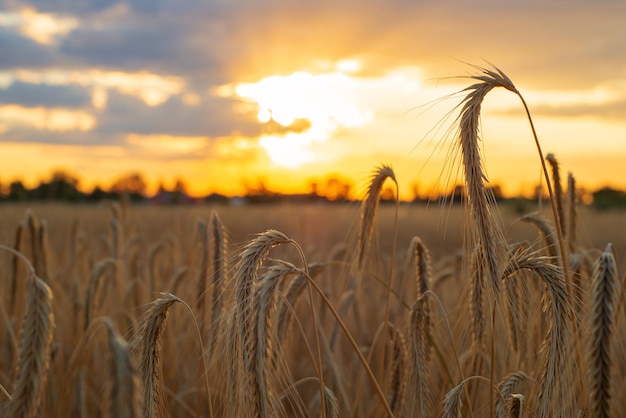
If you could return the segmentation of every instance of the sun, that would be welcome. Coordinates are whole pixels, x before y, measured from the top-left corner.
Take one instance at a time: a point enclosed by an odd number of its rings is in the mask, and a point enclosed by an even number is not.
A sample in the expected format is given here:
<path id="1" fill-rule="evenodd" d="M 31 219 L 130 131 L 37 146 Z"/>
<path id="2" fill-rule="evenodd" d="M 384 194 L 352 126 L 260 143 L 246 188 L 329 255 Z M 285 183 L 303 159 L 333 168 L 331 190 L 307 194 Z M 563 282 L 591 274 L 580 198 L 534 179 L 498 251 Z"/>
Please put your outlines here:
<path id="1" fill-rule="evenodd" d="M 258 142 L 275 165 L 294 169 L 308 163 L 312 163 L 324 157 L 317 154 L 314 150 L 315 143 L 328 141 L 336 131 L 342 128 L 363 126 L 372 120 L 373 116 L 370 111 L 361 107 L 355 99 L 354 91 L 358 89 L 357 82 L 348 72 L 354 70 L 354 63 L 349 69 L 338 69 L 330 73 L 314 74 L 307 72 L 297 72 L 287 75 L 275 75 L 264 78 L 257 82 L 236 84 L 233 91 L 237 97 L 254 102 L 258 109 L 257 118 L 262 124 L 274 122 L 285 129 L 280 129 L 281 133 L 272 132 L 262 135 Z M 302 130 L 292 129 L 294 123 L 300 120 L 308 121 L 307 129 Z"/>

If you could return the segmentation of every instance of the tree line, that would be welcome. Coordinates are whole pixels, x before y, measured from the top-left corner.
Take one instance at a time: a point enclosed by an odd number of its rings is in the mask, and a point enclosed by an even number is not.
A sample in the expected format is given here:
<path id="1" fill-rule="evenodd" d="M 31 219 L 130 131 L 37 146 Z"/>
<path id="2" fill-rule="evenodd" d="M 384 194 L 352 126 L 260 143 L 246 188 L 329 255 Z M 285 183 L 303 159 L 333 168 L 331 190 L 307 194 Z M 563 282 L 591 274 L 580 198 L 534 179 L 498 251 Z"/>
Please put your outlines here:
<path id="1" fill-rule="evenodd" d="M 127 174 L 120 177 L 107 188 L 96 186 L 89 192 L 82 191 L 79 186 L 80 179 L 64 171 L 58 170 L 53 172 L 48 180 L 44 180 L 32 188 L 26 187 L 20 179 L 6 183 L 0 182 L 0 202 L 22 202 L 55 201 L 73 203 L 94 203 L 104 200 L 118 200 L 124 197 L 133 202 L 143 202 L 161 204 L 186 204 L 207 202 L 216 203 L 242 203 L 255 204 L 289 202 L 315 203 L 350 202 L 351 183 L 343 179 L 331 176 L 323 182 L 311 181 L 308 192 L 300 194 L 285 194 L 271 190 L 261 181 L 253 185 L 245 185 L 245 194 L 235 198 L 215 193 L 200 197 L 189 196 L 185 182 L 179 178 L 173 187 L 168 188 L 161 184 L 155 194 L 149 196 L 147 183 L 143 176 L 137 172 Z M 606 186 L 587 194 L 591 197 L 591 206 L 601 210 L 616 208 L 626 208 L 626 191 Z M 433 197 L 420 196 L 416 188 L 410 201 L 416 203 L 431 201 L 442 201 L 453 204 L 462 203 L 465 199 L 464 186 L 457 185 L 449 192 Z M 505 198 L 497 185 L 491 189 L 497 201 L 507 201 L 523 205 L 534 200 L 522 197 Z M 395 201 L 395 191 L 390 188 L 381 193 L 382 203 Z"/>

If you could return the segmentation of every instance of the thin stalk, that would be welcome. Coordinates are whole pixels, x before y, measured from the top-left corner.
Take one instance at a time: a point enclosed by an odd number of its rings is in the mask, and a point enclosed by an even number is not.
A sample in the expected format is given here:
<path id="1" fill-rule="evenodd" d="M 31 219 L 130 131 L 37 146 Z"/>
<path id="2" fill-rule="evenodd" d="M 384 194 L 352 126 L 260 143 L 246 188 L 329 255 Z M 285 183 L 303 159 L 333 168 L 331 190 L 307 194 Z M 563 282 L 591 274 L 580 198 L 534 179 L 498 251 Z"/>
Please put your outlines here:
<path id="1" fill-rule="evenodd" d="M 391 256 L 389 265 L 389 269 L 387 285 L 387 289 L 384 319 L 383 324 L 387 324 L 389 321 L 390 304 L 394 262 L 396 254 L 396 250 L 398 229 L 399 196 L 398 184 L 395 178 L 391 177 L 396 187 L 395 203 L 394 230 L 392 240 Z M 382 343 L 381 368 L 384 369 L 386 353 L 387 333 L 384 331 Z M 382 369 L 380 375 L 382 376 Z"/>
<path id="2" fill-rule="evenodd" d="M 307 274 L 305 276 L 311 285 L 309 291 L 312 293 L 311 287 L 314 288 L 321 298 L 324 303 L 329 309 L 345 335 L 366 372 L 388 416 L 393 418 L 394 415 L 388 403 L 385 395 L 382 389 L 378 383 L 374 374 L 368 364 L 365 358 L 361 352 L 356 342 L 350 333 L 347 327 L 340 317 L 338 313 L 317 283 Z"/>
<path id="3" fill-rule="evenodd" d="M 559 219 L 553 191 L 550 182 L 548 171 L 533 121 L 531 117 L 529 109 L 524 99 L 519 91 L 514 91 L 521 101 L 527 116 L 539 155 L 550 198 L 551 206 L 555 222 L 554 222 L 557 234 L 564 279 L 565 279 L 570 307 L 571 307 L 576 306 L 573 300 L 573 288 L 569 274 L 569 267 L 565 245 L 565 241 Z M 576 315 L 570 308 L 567 312 L 573 325 L 574 337 L 574 342 L 579 385 L 581 390 L 581 397 L 583 404 L 583 409 L 586 409 L 587 395 L 581 368 L 582 362 L 582 357 L 580 351 L 580 337 Z"/>

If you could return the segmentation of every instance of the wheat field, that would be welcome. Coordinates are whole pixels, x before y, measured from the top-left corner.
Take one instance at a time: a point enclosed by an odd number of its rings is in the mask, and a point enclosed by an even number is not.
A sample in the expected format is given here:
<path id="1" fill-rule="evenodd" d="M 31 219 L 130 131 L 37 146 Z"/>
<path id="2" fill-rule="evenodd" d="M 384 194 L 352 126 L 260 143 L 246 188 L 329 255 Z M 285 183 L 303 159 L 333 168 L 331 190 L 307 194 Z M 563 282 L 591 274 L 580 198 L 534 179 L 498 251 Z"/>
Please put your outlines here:
<path id="1" fill-rule="evenodd" d="M 496 202 L 486 186 L 478 139 L 479 105 L 492 88 L 504 88 L 524 99 L 501 71 L 479 69 L 460 104 L 458 145 L 468 194 L 464 205 L 379 204 L 383 184 L 398 188 L 392 166 L 376 166 L 362 204 L 156 207 L 107 202 L 94 206 L 48 204 L 0 206 L 0 412 L 7 417 L 531 417 L 615 417 L 626 408 L 626 318 L 623 265 L 626 246 L 623 230 L 626 213 L 597 213 L 578 202 L 574 177 L 563 180 L 556 155 L 544 155 L 535 137 L 552 199 L 522 215 Z"/>

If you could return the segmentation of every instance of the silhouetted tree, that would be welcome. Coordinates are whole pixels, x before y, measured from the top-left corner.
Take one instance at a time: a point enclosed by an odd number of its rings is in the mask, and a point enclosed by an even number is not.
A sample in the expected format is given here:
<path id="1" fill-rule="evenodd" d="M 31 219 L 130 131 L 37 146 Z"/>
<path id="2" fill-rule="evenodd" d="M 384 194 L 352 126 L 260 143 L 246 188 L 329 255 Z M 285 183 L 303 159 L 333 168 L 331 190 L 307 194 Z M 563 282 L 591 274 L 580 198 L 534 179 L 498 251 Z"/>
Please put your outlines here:
<path id="1" fill-rule="evenodd" d="M 17 180 L 12 182 L 9 186 L 9 192 L 8 199 L 12 201 L 20 201 L 27 200 L 28 196 L 28 191 L 25 187 L 21 181 Z"/>
<path id="2" fill-rule="evenodd" d="M 52 173 L 50 181 L 46 182 L 41 182 L 36 188 L 31 191 L 32 196 L 37 199 L 44 200 L 60 200 L 72 202 L 75 202 L 81 199 L 84 195 L 78 190 L 79 179 L 61 170 L 57 170 Z"/>
<path id="3" fill-rule="evenodd" d="M 329 177 L 326 183 L 325 195 L 328 200 L 333 201 L 344 201 L 348 200 L 351 189 L 351 184 L 339 178 L 335 177 Z"/>
<path id="4" fill-rule="evenodd" d="M 614 189 L 610 187 L 605 187 L 593 192 L 593 205 L 595 208 L 605 210 L 605 209 L 621 207 L 620 208 L 626 207 L 626 192 L 619 190 Z"/>
<path id="5" fill-rule="evenodd" d="M 132 200 L 136 201 L 144 198 L 146 194 L 147 184 L 141 174 L 137 172 L 133 172 L 117 179 L 113 184 L 111 188 L 112 192 L 119 196 L 126 195 Z"/>

